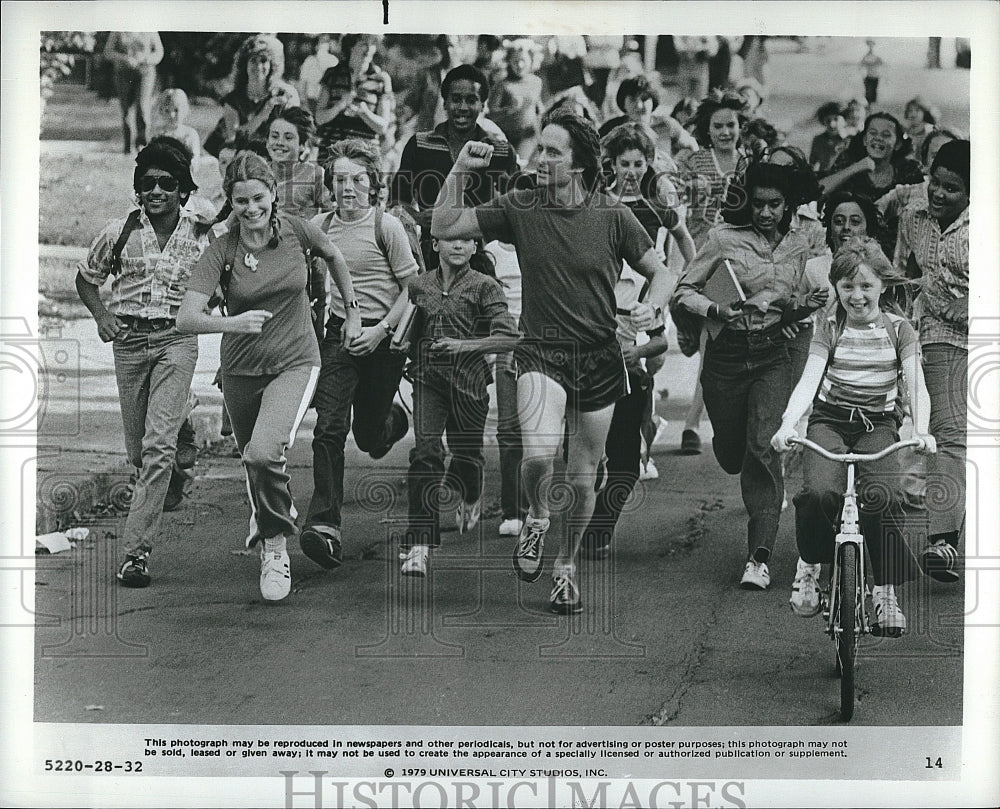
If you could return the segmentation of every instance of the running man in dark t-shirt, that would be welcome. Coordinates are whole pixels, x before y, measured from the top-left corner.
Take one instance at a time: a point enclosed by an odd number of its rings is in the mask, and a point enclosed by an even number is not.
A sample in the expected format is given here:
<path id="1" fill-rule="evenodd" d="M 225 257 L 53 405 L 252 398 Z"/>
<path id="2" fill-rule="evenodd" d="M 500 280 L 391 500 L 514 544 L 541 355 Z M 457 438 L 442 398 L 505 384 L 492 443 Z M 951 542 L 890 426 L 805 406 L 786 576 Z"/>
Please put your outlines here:
<path id="1" fill-rule="evenodd" d="M 520 323 L 522 339 L 514 354 L 518 370 L 518 405 L 524 448 L 522 471 L 530 505 L 527 519 L 513 552 L 514 570 L 525 581 L 536 581 L 542 574 L 544 538 L 550 524 L 550 486 L 555 456 L 568 418 L 571 429 L 566 476 L 575 493 L 565 521 L 566 529 L 554 566 L 550 607 L 556 613 L 578 613 L 583 609 L 575 578 L 575 563 L 582 535 L 595 507 L 595 484 L 615 402 L 627 392 L 627 376 L 616 334 L 614 287 L 624 261 L 652 281 L 647 299 L 631 310 L 637 329 L 651 328 L 675 285 L 648 235 L 631 212 L 605 195 L 600 187 L 600 144 L 592 124 L 565 110 L 554 111 L 542 121 L 536 189 L 515 190 L 477 208 L 467 207 L 461 191 L 464 177 L 489 165 L 494 146 L 476 141 L 465 144 L 444 184 L 432 217 L 434 237 L 498 239 L 515 245 L 522 272 L 523 308 Z"/>

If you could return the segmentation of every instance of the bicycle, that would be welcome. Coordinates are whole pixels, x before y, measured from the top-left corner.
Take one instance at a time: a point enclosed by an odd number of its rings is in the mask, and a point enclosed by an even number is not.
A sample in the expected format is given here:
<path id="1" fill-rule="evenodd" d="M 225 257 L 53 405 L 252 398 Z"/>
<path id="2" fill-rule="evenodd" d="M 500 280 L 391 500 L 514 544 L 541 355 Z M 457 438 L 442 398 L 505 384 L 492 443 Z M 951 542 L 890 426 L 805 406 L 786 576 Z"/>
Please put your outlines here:
<path id="1" fill-rule="evenodd" d="M 826 621 L 826 632 L 836 644 L 836 672 L 841 682 L 840 716 L 843 721 L 849 721 L 853 715 L 855 703 L 855 685 L 854 680 L 857 652 L 861 637 L 871 632 L 865 605 L 865 583 L 866 579 L 864 541 L 860 528 L 855 481 L 855 467 L 858 462 L 876 461 L 904 448 L 922 446 L 923 442 L 918 439 L 899 441 L 876 453 L 870 454 L 847 453 L 837 455 L 808 439 L 796 436 L 788 439 L 788 444 L 798 444 L 830 460 L 847 464 L 847 486 L 843 497 L 840 530 L 837 534 L 830 580 L 830 594 L 824 599 L 823 616 Z"/>

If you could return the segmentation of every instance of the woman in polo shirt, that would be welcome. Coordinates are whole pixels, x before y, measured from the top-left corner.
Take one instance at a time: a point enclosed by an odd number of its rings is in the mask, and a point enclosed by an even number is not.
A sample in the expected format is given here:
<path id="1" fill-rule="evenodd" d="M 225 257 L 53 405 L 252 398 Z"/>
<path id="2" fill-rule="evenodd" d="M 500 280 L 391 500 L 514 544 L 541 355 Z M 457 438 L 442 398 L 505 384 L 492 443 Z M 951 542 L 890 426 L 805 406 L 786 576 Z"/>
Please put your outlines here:
<path id="1" fill-rule="evenodd" d="M 210 245 L 194 269 L 177 318 L 178 330 L 196 333 L 223 333 L 221 356 L 223 396 L 247 472 L 249 491 L 258 526 L 257 534 L 247 539 L 250 546 L 262 540 L 260 589 L 265 601 L 285 599 L 290 590 L 290 572 L 286 541 L 296 531 L 284 457 L 312 397 L 319 371 L 320 355 L 311 320 L 306 249 L 327 261 L 343 299 L 350 302 L 343 331 L 345 342 L 358 337 L 362 327 L 349 271 L 341 253 L 315 225 L 277 211 L 276 179 L 266 161 L 251 153 L 240 153 L 229 166 L 223 185 L 236 222 L 227 234 Z M 227 317 L 208 315 L 207 302 L 222 281 Z M 227 285 L 224 279 L 225 266 L 232 268 Z"/>
<path id="2" fill-rule="evenodd" d="M 763 163 L 749 167 L 742 189 L 742 215 L 711 230 L 705 243 L 681 277 L 673 299 L 682 307 L 707 319 L 708 336 L 701 375 L 705 405 L 714 430 L 713 450 L 722 468 L 730 474 L 740 474 L 743 499 L 748 512 L 748 555 L 740 587 L 763 590 L 771 583 L 767 564 L 776 538 L 784 490 L 781 459 L 770 443 L 794 384 L 792 351 L 781 329 L 800 287 L 811 243 L 796 214 L 796 176 L 789 167 Z M 714 301 L 701 292 L 714 272 L 725 272 L 732 268 L 747 298 L 741 308 L 734 308 L 735 301 Z"/>

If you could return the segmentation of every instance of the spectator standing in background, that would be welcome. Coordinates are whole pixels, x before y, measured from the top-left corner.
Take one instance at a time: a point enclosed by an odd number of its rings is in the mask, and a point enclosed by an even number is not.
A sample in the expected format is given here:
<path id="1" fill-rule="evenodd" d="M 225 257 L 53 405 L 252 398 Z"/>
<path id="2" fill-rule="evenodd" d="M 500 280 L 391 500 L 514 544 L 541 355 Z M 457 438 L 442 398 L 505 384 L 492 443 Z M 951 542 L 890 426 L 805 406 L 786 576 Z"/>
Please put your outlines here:
<path id="1" fill-rule="evenodd" d="M 522 161 L 526 162 L 531 157 L 537 141 L 538 127 L 542 109 L 541 95 L 542 91 L 542 80 L 531 71 L 535 46 L 531 40 L 522 38 L 512 41 L 506 48 L 506 75 L 492 88 L 489 100 L 489 116 L 502 130 Z"/>
<path id="2" fill-rule="evenodd" d="M 445 77 L 451 69 L 461 64 L 459 38 L 454 35 L 442 34 L 437 37 L 436 45 L 440 55 L 440 60 L 422 72 L 405 102 L 415 117 L 414 132 L 429 131 L 446 120 L 446 114 L 443 101 L 442 85 Z"/>
<path id="3" fill-rule="evenodd" d="M 104 49 L 104 57 L 113 63 L 115 90 L 121 106 L 124 153 L 130 153 L 133 145 L 133 131 L 129 123 L 129 111 L 133 109 L 135 118 L 134 145 L 139 149 L 147 144 L 147 128 L 152 126 L 152 106 L 156 80 L 156 67 L 162 59 L 165 52 L 158 32 L 111 32 Z"/>
<path id="4" fill-rule="evenodd" d="M 762 88 L 767 86 L 766 67 L 769 57 L 766 44 L 767 36 L 745 36 L 739 52 L 743 60 L 743 77 L 752 78 L 756 80 Z"/>
<path id="5" fill-rule="evenodd" d="M 869 105 L 875 104 L 877 100 L 879 83 L 885 63 L 875 52 L 875 39 L 866 39 L 867 51 L 860 61 L 860 65 L 863 75 L 865 98 Z"/>
<path id="6" fill-rule="evenodd" d="M 327 70 L 339 64 L 339 57 L 330 49 L 334 41 L 329 33 L 323 33 L 318 36 L 314 53 L 306 57 L 300 68 L 300 96 L 305 102 L 307 107 L 311 113 L 316 114 L 321 87 L 321 81 Z"/>
<path id="7" fill-rule="evenodd" d="M 192 165 L 196 166 L 201 154 L 201 144 L 199 135 L 194 128 L 184 123 L 189 113 L 189 99 L 182 89 L 172 88 L 163 91 L 160 95 L 157 102 L 157 112 L 159 119 L 156 134 L 172 137 L 183 143 L 192 152 Z"/>
<path id="8" fill-rule="evenodd" d="M 673 36 L 679 60 L 678 80 L 683 98 L 700 99 L 706 96 L 709 90 L 709 61 L 717 52 L 718 44 L 715 37 Z"/>

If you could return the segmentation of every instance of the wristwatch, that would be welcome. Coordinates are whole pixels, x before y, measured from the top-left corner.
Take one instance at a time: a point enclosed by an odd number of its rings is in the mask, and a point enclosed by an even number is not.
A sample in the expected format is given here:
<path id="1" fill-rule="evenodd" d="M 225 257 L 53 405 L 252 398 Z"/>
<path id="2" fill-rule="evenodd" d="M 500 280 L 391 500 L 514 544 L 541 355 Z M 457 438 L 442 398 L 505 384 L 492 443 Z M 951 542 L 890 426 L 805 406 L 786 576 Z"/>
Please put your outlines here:
<path id="1" fill-rule="evenodd" d="M 387 336 L 393 332 L 393 328 L 388 321 L 383 320 L 380 324 L 385 331 Z"/>
<path id="2" fill-rule="evenodd" d="M 346 305 L 348 309 L 360 309 L 359 301 L 355 298 L 350 301 Z"/>
<path id="3" fill-rule="evenodd" d="M 655 320 L 656 319 L 662 319 L 663 314 L 663 310 L 661 306 L 656 306 L 653 310 Z"/>

